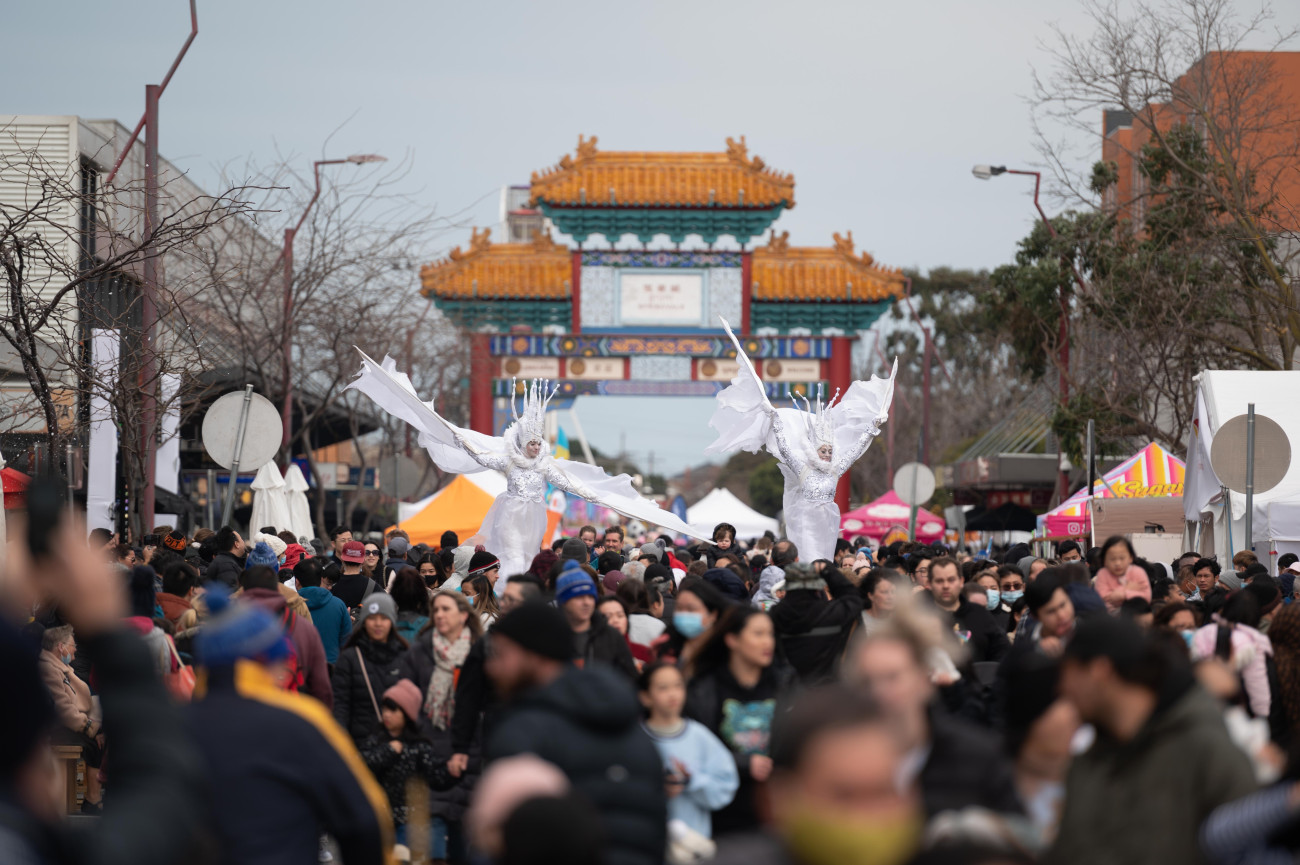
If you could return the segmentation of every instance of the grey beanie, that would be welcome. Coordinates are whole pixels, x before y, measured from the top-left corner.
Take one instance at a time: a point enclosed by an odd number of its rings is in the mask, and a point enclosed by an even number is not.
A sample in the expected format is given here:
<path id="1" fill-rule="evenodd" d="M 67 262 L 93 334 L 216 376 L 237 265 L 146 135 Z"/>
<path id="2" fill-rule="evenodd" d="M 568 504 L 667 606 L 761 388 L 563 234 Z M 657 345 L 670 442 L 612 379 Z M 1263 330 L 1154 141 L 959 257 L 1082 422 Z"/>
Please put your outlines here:
<path id="1" fill-rule="evenodd" d="M 1023 577 L 1027 580 L 1029 579 L 1031 567 L 1037 557 L 1030 555 L 1018 560 L 1016 567 L 1021 572 Z"/>
<path id="2" fill-rule="evenodd" d="M 662 562 L 664 553 L 663 548 L 655 543 L 645 543 L 640 548 L 641 557 L 653 557 L 655 561 Z"/>
<path id="3" fill-rule="evenodd" d="M 1218 581 L 1221 583 L 1230 591 L 1235 591 L 1242 588 L 1242 584 L 1241 574 L 1232 569 L 1225 569 L 1219 574 Z"/>
<path id="4" fill-rule="evenodd" d="M 383 615 L 391 621 L 395 628 L 397 624 L 397 610 L 395 602 L 391 596 L 383 592 L 375 592 L 365 597 L 361 604 L 361 612 L 357 620 L 354 630 L 363 627 L 366 619 L 373 615 Z"/>

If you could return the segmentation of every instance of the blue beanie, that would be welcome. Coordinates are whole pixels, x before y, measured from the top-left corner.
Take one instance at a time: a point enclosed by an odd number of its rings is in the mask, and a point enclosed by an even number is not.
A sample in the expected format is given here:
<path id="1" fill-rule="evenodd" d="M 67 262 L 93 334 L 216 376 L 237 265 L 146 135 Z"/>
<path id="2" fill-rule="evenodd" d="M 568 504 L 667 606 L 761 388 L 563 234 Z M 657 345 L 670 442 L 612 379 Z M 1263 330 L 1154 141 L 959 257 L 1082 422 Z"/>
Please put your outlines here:
<path id="1" fill-rule="evenodd" d="M 263 541 L 259 541 L 255 546 L 253 550 L 247 554 L 246 561 L 246 569 L 259 565 L 264 565 L 276 570 L 278 567 L 278 558 L 269 545 Z"/>
<path id="2" fill-rule="evenodd" d="M 569 559 L 565 563 L 557 580 L 555 598 L 557 605 L 562 605 L 579 596 L 588 595 L 595 597 L 597 593 L 594 581 L 582 568 L 579 562 Z"/>
<path id="3" fill-rule="evenodd" d="M 233 603 L 223 587 L 211 586 L 204 596 L 212 616 L 195 637 L 195 647 L 199 662 L 206 667 L 230 666 L 240 659 L 278 660 L 288 656 L 289 644 L 280 623 L 269 613 L 260 607 L 250 604 Z"/>

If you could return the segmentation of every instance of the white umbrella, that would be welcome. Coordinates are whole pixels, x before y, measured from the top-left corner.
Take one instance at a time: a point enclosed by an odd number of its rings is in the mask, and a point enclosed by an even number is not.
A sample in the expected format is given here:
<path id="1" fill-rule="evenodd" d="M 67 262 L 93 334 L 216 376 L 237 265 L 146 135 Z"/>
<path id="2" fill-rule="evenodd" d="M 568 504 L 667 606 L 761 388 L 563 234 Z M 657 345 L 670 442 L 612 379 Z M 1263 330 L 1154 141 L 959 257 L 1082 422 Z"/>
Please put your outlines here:
<path id="1" fill-rule="evenodd" d="M 296 463 L 291 463 L 284 477 L 289 518 L 288 529 L 297 537 L 314 537 L 314 530 L 306 493 L 309 487 L 301 470 Z"/>
<path id="2" fill-rule="evenodd" d="M 277 531 L 287 529 L 290 524 L 290 513 L 286 495 L 285 482 L 274 462 L 268 462 L 260 468 L 251 486 L 254 492 L 252 511 L 250 522 L 250 532 L 255 532 L 264 527 L 273 526 Z"/>

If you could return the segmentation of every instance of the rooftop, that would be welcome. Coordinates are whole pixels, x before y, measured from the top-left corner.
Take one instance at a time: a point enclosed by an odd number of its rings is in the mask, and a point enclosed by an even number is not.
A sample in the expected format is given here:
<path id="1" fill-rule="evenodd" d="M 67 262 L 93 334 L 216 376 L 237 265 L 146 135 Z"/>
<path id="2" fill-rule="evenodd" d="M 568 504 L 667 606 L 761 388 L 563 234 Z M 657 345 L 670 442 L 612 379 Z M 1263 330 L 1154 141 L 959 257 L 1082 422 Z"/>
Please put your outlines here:
<path id="1" fill-rule="evenodd" d="M 774 171 L 759 157 L 749 155 L 743 135 L 738 141 L 728 137 L 725 152 L 604 152 L 597 150 L 597 137 L 580 137 L 574 156 L 564 155 L 556 166 L 531 176 L 532 203 L 560 207 L 602 208 L 613 207 L 767 208 L 779 205 L 794 207 L 794 175 Z"/>
<path id="2" fill-rule="evenodd" d="M 753 249 L 753 301 L 849 301 L 872 302 L 903 295 L 905 283 L 900 271 L 878 265 L 869 253 L 856 254 L 851 232 L 833 235 L 834 246 L 828 247 L 790 247 L 787 232 L 777 233 L 773 231 L 768 245 Z"/>
<path id="3" fill-rule="evenodd" d="M 446 258 L 424 266 L 421 270 L 422 295 L 444 299 L 519 298 L 540 300 L 567 299 L 571 293 L 572 258 L 570 248 L 555 242 L 548 232 L 540 232 L 528 243 L 493 244 L 490 240 L 491 229 L 473 229 L 468 251 L 455 247 Z"/>

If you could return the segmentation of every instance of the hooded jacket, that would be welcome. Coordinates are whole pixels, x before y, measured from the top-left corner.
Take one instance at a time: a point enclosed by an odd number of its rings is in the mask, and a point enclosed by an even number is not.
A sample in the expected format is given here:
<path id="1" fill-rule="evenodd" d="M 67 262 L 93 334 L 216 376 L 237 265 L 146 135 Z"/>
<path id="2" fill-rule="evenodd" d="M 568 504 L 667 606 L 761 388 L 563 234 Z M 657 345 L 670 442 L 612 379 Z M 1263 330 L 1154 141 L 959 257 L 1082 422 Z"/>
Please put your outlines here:
<path id="1" fill-rule="evenodd" d="M 299 594 L 307 606 L 311 620 L 319 635 L 325 654 L 327 663 L 332 664 L 337 661 L 341 645 L 345 642 L 350 635 L 353 623 L 346 605 L 328 590 L 319 586 L 301 587 Z"/>
<path id="2" fill-rule="evenodd" d="M 1065 803 L 1057 838 L 1042 860 L 1067 865 L 1104 862 L 1110 865 L 1138 865 L 1155 862 L 1206 863 L 1198 841 L 1198 831 L 1215 807 L 1254 792 L 1255 782 L 1249 758 L 1229 739 L 1218 704 L 1186 675 L 1166 689 L 1153 713 L 1133 738 L 1123 743 L 1099 728 L 1093 747 L 1073 760 L 1066 780 Z"/>
<path id="3" fill-rule="evenodd" d="M 773 592 L 774 587 L 785 578 L 785 572 L 781 567 L 774 565 L 769 565 L 761 571 L 758 588 L 752 598 L 753 605 L 761 609 L 769 609 L 777 603 L 778 599 Z"/>
<path id="4" fill-rule="evenodd" d="M 837 568 L 827 568 L 821 574 L 831 594 L 828 601 L 820 591 L 804 589 L 789 591 L 781 602 L 770 610 L 780 650 L 804 685 L 813 685 L 829 681 L 834 677 L 849 636 L 859 621 L 863 608 L 863 602 L 856 589 Z"/>
<path id="5" fill-rule="evenodd" d="M 243 592 L 241 596 L 248 601 L 259 605 L 279 621 L 284 622 L 286 635 L 292 640 L 297 658 L 297 662 L 303 677 L 302 692 L 315 697 L 323 703 L 327 709 L 332 708 L 333 698 L 327 663 L 320 637 L 310 619 L 299 616 L 287 609 L 285 599 L 274 589 L 253 588 Z"/>
<path id="6" fill-rule="evenodd" d="M 400 659 L 407 648 L 397 637 L 394 629 L 386 643 L 376 643 L 362 632 L 351 646 L 345 646 L 340 650 L 331 679 L 333 695 L 333 716 L 359 746 L 369 738 L 383 730 L 376 703 L 382 700 L 384 692 L 402 678 Z M 364 624 L 358 622 L 357 629 L 364 629 Z"/>
<path id="7" fill-rule="evenodd" d="M 284 562 L 280 569 L 292 571 L 293 567 L 305 556 L 305 549 L 299 544 L 296 543 L 286 544 L 285 557 Z"/>
<path id="8" fill-rule="evenodd" d="M 190 601 L 182 597 L 166 592 L 157 592 L 156 600 L 166 619 L 173 627 L 174 631 L 179 632 L 190 630 L 197 624 L 197 613 Z"/>
<path id="9" fill-rule="evenodd" d="M 566 667 L 554 681 L 516 696 L 487 740 L 488 761 L 528 752 L 559 767 L 574 785 L 601 812 L 609 841 L 606 861 L 612 865 L 660 865 L 664 861 L 667 815 L 663 781 L 663 765 L 656 747 L 640 725 L 641 711 L 632 687 L 616 673 L 598 664 L 584 669 Z"/>

